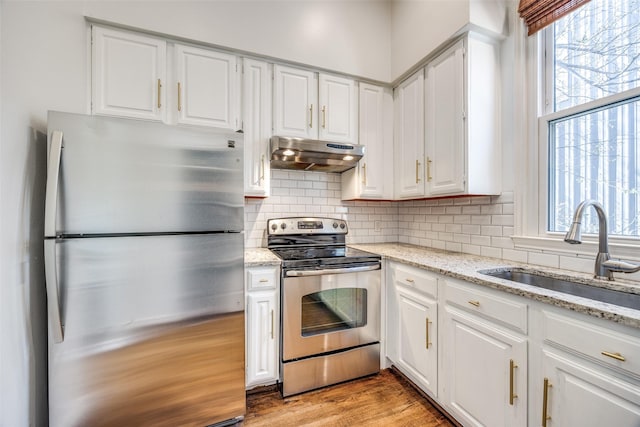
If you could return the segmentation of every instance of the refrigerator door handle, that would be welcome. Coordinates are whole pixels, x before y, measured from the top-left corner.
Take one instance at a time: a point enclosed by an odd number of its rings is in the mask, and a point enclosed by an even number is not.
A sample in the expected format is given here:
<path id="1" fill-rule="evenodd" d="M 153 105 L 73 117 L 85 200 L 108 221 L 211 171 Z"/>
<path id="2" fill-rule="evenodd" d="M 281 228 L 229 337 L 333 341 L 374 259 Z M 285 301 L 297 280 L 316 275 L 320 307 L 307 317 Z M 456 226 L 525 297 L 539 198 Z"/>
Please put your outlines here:
<path id="1" fill-rule="evenodd" d="M 45 275 L 48 310 L 48 324 L 51 331 L 53 339 L 55 343 L 60 343 L 64 340 L 63 329 L 61 320 L 59 294 L 57 281 L 56 260 L 56 245 L 57 243 L 55 239 L 44 239 L 44 253 Z"/>
<path id="2" fill-rule="evenodd" d="M 44 236 L 48 237 L 54 237 L 56 232 L 56 218 L 58 194 L 58 186 L 61 157 L 63 134 L 61 131 L 53 131 L 51 135 L 51 144 L 48 162 L 47 173 L 47 178 L 45 198 Z"/>

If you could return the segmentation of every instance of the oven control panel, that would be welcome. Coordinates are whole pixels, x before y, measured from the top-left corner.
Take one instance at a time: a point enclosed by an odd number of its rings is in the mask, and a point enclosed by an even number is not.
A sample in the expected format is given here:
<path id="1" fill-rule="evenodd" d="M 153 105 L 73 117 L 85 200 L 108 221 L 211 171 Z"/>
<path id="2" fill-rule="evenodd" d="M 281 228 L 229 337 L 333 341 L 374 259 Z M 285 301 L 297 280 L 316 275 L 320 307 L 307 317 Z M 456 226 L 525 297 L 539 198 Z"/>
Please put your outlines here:
<path id="1" fill-rule="evenodd" d="M 288 218 L 269 219 L 267 223 L 267 231 L 269 235 L 307 234 L 347 234 L 348 230 L 346 221 L 341 219 L 310 217 L 290 217 Z"/>

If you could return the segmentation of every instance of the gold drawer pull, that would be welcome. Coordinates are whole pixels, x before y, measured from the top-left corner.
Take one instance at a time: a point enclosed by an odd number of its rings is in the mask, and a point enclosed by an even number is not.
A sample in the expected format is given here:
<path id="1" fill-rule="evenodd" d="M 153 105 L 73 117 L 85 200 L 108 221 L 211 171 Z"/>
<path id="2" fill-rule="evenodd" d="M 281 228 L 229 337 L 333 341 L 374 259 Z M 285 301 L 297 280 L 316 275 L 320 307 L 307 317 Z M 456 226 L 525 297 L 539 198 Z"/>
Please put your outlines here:
<path id="1" fill-rule="evenodd" d="M 510 359 L 510 381 L 509 400 L 509 404 L 512 405 L 514 404 L 514 400 L 518 397 L 514 392 L 514 372 L 517 367 L 518 367 L 513 360 L 514 359 Z"/>
<path id="2" fill-rule="evenodd" d="M 605 356 L 610 357 L 617 360 L 622 361 L 626 361 L 626 358 L 619 353 L 618 352 L 614 353 L 613 353 L 606 351 L 602 351 L 601 354 Z"/>
<path id="3" fill-rule="evenodd" d="M 409 278 L 406 278 L 405 281 L 409 283 L 414 283 L 414 280 Z"/>
<path id="4" fill-rule="evenodd" d="M 551 418 L 548 414 L 547 408 L 548 404 L 548 389 L 552 387 L 552 386 L 549 382 L 548 378 L 544 378 L 543 391 L 542 414 L 542 427 L 547 427 L 547 421 L 551 419 Z"/>
<path id="5" fill-rule="evenodd" d="M 177 84 L 177 107 L 178 111 L 181 111 L 182 107 L 181 94 L 181 84 L 179 81 Z"/>
<path id="6" fill-rule="evenodd" d="M 468 301 L 468 303 L 476 307 L 479 307 L 480 306 L 480 302 L 478 301 Z"/>
<path id="7" fill-rule="evenodd" d="M 259 282 L 261 283 L 265 283 L 269 281 L 268 279 L 262 278 L 264 279 L 260 279 Z"/>
<path id="8" fill-rule="evenodd" d="M 362 167 L 363 175 L 363 180 L 362 182 L 366 187 L 367 183 L 366 165 L 366 164 L 367 163 L 363 163 Z"/>
<path id="9" fill-rule="evenodd" d="M 322 111 L 323 121 L 322 125 L 323 129 L 326 128 L 326 106 L 323 106 Z"/>
<path id="10" fill-rule="evenodd" d="M 271 313 L 271 339 L 274 339 L 274 324 L 275 326 L 274 317 L 274 311 L 272 308 Z"/>

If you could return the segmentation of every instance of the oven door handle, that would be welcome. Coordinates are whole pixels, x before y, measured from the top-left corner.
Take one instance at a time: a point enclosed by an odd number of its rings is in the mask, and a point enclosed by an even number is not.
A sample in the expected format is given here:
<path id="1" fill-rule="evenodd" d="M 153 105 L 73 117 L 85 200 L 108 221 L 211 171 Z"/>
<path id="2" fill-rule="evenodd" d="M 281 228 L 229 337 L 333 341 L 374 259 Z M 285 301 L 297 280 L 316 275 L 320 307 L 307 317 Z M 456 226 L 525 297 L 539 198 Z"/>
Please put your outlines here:
<path id="1" fill-rule="evenodd" d="M 310 270 L 290 270 L 285 272 L 285 276 L 290 277 L 297 277 L 312 276 L 332 274 L 336 274 L 355 273 L 359 272 L 372 271 L 381 269 L 380 263 L 375 265 L 371 265 L 355 267 L 339 268 L 332 269 Z"/>

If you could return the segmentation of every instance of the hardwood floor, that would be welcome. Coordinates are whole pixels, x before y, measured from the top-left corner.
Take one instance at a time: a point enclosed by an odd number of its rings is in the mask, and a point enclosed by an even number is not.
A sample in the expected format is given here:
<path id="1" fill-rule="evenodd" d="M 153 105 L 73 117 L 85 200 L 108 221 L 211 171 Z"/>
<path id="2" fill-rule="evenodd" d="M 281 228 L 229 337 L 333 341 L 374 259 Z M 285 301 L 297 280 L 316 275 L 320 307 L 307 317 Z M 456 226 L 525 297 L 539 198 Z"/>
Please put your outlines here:
<path id="1" fill-rule="evenodd" d="M 448 419 L 432 406 L 403 378 L 392 370 L 386 369 L 377 375 L 282 399 L 277 391 L 272 391 L 247 395 L 247 413 L 242 427 L 275 426 L 281 427 L 296 426 L 330 426 L 334 427 L 359 426 L 377 426 L 394 427 L 398 426 L 443 427 L 455 426 Z"/>

